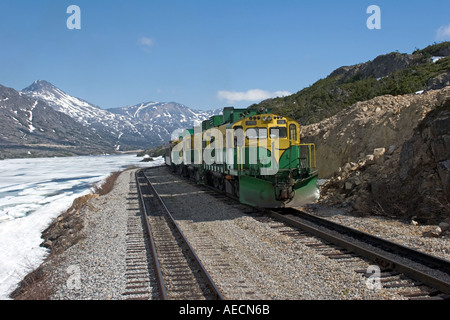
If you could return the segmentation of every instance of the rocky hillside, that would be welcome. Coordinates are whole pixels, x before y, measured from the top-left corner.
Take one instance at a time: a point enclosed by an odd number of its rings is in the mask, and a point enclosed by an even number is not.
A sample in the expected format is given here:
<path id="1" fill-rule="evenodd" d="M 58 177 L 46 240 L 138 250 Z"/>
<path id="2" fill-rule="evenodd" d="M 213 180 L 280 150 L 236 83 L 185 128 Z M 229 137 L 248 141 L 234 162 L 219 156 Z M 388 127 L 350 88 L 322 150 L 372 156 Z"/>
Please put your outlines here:
<path id="1" fill-rule="evenodd" d="M 412 219 L 417 221 L 439 223 L 450 217 L 450 86 L 441 89 L 429 91 L 422 94 L 413 94 L 397 96 L 380 96 L 365 102 L 360 102 L 324 121 L 303 128 L 303 142 L 316 142 L 318 167 L 322 177 L 330 178 L 321 189 L 321 202 L 347 207 L 361 214 L 377 214 Z"/>
<path id="2" fill-rule="evenodd" d="M 107 137 L 99 134 L 74 120 L 69 116 L 54 110 L 43 102 L 26 96 L 13 89 L 0 86 L 0 159 L 15 157 L 28 157 L 57 156 L 98 154 L 104 152 L 111 152 L 115 147 L 115 142 Z"/>
<path id="3" fill-rule="evenodd" d="M 281 98 L 270 99 L 250 107 L 262 107 L 271 108 L 276 112 L 292 117 L 303 124 L 313 124 L 330 117 L 359 101 L 366 101 L 378 96 L 387 95 L 401 95 L 424 90 L 440 89 L 450 84 L 450 42 L 445 42 L 433 45 L 421 50 L 417 50 L 411 54 L 395 52 L 378 56 L 374 60 L 350 66 L 345 66 L 337 69 L 324 79 L 318 81 L 312 85 L 292 95 Z"/>
<path id="4" fill-rule="evenodd" d="M 436 107 L 441 105 L 449 98 L 450 86 L 440 90 L 435 90 L 419 94 L 414 94 L 395 96 L 382 96 L 363 102 L 359 102 L 332 117 L 315 124 L 303 126 L 302 132 L 303 142 L 315 143 L 317 150 L 317 164 L 322 178 L 327 178 L 334 174 L 338 168 L 351 161 L 355 162 L 366 155 L 372 153 L 375 148 L 383 147 L 387 150 L 396 150 L 408 139 L 412 136 L 414 129 L 427 113 Z"/>

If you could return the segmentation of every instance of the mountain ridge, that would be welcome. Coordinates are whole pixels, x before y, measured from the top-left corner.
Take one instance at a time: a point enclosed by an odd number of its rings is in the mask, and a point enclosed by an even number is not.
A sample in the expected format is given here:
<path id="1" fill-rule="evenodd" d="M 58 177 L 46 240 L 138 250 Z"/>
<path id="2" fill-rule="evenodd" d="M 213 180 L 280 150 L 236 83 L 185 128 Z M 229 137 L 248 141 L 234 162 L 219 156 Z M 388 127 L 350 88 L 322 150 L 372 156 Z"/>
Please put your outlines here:
<path id="1" fill-rule="evenodd" d="M 343 66 L 332 71 L 328 76 L 301 90 L 289 96 L 278 98 L 267 99 L 257 104 L 253 104 L 248 108 L 270 108 L 275 112 L 294 118 L 304 125 L 316 123 L 332 116 L 355 103 L 369 100 L 375 97 L 389 94 L 393 96 L 412 93 L 424 90 L 435 90 L 450 85 L 450 42 L 437 43 L 420 50 L 418 49 L 411 54 L 395 52 L 380 55 L 369 61 L 349 66 Z"/>
<path id="2" fill-rule="evenodd" d="M 0 158 L 58 156 L 97 154 L 106 153 L 115 148 L 115 142 L 99 134 L 95 131 L 79 123 L 69 116 L 54 110 L 44 102 L 25 95 L 13 89 L 0 85 Z"/>
<path id="3" fill-rule="evenodd" d="M 165 143 L 171 139 L 171 134 L 177 129 L 197 125 L 202 121 L 217 113 L 217 110 L 206 111 L 194 110 L 184 105 L 174 102 L 144 102 L 134 105 L 118 108 L 103 109 L 84 100 L 72 96 L 45 80 L 37 80 L 21 91 L 25 95 L 45 102 L 54 109 L 70 116 L 77 121 L 116 142 L 117 148 L 121 150 L 154 147 Z"/>

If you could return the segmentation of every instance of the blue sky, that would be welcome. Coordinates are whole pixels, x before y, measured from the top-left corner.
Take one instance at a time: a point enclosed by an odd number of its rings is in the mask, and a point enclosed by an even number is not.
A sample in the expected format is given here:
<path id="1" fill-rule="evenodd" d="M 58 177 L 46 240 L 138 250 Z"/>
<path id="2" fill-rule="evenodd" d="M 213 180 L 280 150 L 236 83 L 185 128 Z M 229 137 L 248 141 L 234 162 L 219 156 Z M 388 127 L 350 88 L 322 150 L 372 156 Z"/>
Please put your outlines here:
<path id="1" fill-rule="evenodd" d="M 42 0 L 36 1 L 0 0 L 0 84 L 20 90 L 39 79 L 49 81 L 68 93 L 105 108 L 121 107 L 147 101 L 175 101 L 196 109 L 213 109 L 227 106 L 246 107 L 267 97 L 294 93 L 325 77 L 338 67 L 372 60 L 378 55 L 396 51 L 408 53 L 436 42 L 450 40 L 450 1 L 437 0 L 355 1 L 243 0 L 186 0 L 182 1 L 170 0 L 110 0 L 106 1 L 92 0 Z M 71 15 L 66 12 L 69 5 L 77 5 L 81 10 L 81 30 L 69 30 L 65 22 Z M 370 5 L 377 5 L 381 10 L 381 29 L 369 30 L 365 24 L 370 15 L 366 11 Z"/>

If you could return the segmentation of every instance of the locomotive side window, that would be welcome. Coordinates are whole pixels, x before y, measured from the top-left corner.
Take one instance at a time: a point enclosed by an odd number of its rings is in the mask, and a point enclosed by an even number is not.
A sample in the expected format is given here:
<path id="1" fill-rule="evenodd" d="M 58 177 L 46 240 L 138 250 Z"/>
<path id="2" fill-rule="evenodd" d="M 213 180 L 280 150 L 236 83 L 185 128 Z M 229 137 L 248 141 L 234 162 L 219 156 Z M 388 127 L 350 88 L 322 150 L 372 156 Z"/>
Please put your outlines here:
<path id="1" fill-rule="evenodd" d="M 286 127 L 273 127 L 271 128 L 270 129 L 270 136 L 272 139 L 281 138 L 286 138 L 287 136 L 287 131 Z"/>
<path id="2" fill-rule="evenodd" d="M 249 139 L 267 139 L 267 128 L 248 128 L 246 131 L 246 137 Z"/>
<path id="3" fill-rule="evenodd" d="M 294 124 L 290 124 L 289 128 L 289 132 L 290 138 L 291 140 L 295 140 L 296 142 L 297 138 L 297 126 Z"/>

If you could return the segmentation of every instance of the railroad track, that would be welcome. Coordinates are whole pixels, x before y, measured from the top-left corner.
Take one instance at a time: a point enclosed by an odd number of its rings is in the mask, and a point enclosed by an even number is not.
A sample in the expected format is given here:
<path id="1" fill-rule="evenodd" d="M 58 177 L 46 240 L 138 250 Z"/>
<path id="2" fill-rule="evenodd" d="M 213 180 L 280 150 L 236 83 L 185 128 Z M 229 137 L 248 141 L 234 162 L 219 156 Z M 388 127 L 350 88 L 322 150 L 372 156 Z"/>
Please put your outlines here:
<path id="1" fill-rule="evenodd" d="M 157 280 L 150 266 L 154 265 L 153 258 L 149 253 L 150 243 L 144 229 L 145 217 L 140 209 L 139 196 L 138 198 L 137 184 L 133 182 L 133 173 L 130 173 L 130 190 L 127 198 L 128 204 L 127 230 L 126 237 L 126 269 L 125 273 L 126 279 L 126 286 L 125 290 L 122 294 L 125 300 L 145 300 L 158 299 L 159 295 L 157 291 Z"/>
<path id="2" fill-rule="evenodd" d="M 137 191 L 144 218 L 145 228 L 148 236 L 149 246 L 152 258 L 157 285 L 159 293 L 159 298 L 163 300 L 171 299 L 184 300 L 223 300 L 222 296 L 194 251 L 176 223 L 163 201 L 149 180 L 146 176 L 144 170 L 136 171 L 136 179 Z"/>
<path id="3" fill-rule="evenodd" d="M 269 217 L 302 231 L 317 237 L 324 241 L 306 244 L 312 247 L 325 250 L 324 254 L 333 259 L 350 259 L 356 256 L 364 257 L 380 268 L 380 278 L 395 278 L 399 280 L 408 280 L 401 283 L 397 283 L 382 285 L 386 288 L 394 288 L 411 287 L 417 290 L 405 292 L 404 296 L 413 299 L 450 299 L 450 261 L 445 260 L 369 234 L 320 218 L 292 208 L 287 208 L 278 211 L 264 210 Z M 366 270 L 355 270 L 367 277 L 373 276 Z M 303 233 L 293 232 L 291 236 L 300 237 Z M 388 281 L 381 279 L 381 283 Z"/>

